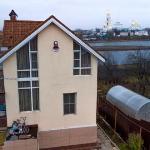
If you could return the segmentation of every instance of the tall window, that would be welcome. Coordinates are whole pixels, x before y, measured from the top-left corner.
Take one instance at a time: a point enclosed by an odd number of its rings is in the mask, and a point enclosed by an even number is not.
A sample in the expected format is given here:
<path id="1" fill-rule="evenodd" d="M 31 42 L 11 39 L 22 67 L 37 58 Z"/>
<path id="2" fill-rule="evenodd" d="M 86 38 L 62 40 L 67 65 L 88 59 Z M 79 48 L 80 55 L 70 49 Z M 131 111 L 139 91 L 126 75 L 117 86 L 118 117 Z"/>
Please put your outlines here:
<path id="1" fill-rule="evenodd" d="M 85 49 L 75 42 L 74 43 L 73 47 L 74 51 L 74 63 L 73 74 L 76 75 L 90 75 L 91 73 L 91 54 Z"/>
<path id="2" fill-rule="evenodd" d="M 75 114 L 76 112 L 76 93 L 67 93 L 63 95 L 64 110 L 64 115 L 71 114 Z"/>
<path id="3" fill-rule="evenodd" d="M 19 101 L 20 111 L 30 111 L 39 110 L 39 86 L 38 75 L 38 71 L 37 52 L 37 37 L 36 37 L 33 39 L 19 50 L 18 52 L 17 50 L 17 69 L 18 81 L 18 85 Z"/>

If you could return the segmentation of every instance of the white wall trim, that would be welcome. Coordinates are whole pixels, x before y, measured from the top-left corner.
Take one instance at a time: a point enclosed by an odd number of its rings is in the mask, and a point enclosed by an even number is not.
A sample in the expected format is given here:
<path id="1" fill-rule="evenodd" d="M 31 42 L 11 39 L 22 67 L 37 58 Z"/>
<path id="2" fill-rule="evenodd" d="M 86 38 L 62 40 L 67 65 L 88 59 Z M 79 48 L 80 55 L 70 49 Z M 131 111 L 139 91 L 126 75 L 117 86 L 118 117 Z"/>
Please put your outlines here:
<path id="1" fill-rule="evenodd" d="M 97 124 L 94 124 L 90 125 L 85 125 L 73 126 L 61 128 L 53 128 L 49 130 L 42 130 L 38 132 L 49 132 L 47 131 L 51 132 L 49 131 L 62 130 L 73 129 L 80 128 L 93 127 L 97 127 Z"/>
<path id="2" fill-rule="evenodd" d="M 80 44 L 91 53 L 96 57 L 102 61 L 103 62 L 105 62 L 105 59 L 91 48 L 91 47 L 86 44 L 76 36 L 70 31 L 60 23 L 54 18 L 51 18 L 35 31 L 26 38 L 21 42 L 17 45 L 11 50 L 1 58 L 0 59 L 0 63 L 4 62 L 6 59 L 18 50 L 27 43 L 39 33 L 43 30 L 49 25 L 52 23 L 53 23 L 61 29 L 66 33 L 72 38 Z"/>

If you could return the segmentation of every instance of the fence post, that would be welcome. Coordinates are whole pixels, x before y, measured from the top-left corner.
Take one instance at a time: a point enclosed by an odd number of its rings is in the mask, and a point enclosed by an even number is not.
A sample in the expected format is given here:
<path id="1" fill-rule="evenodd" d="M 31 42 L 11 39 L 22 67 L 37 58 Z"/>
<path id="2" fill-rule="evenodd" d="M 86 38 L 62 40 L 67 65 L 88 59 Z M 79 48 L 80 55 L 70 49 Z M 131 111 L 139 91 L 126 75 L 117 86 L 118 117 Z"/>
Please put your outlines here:
<path id="1" fill-rule="evenodd" d="M 142 135 L 142 127 L 140 125 L 140 138 Z"/>

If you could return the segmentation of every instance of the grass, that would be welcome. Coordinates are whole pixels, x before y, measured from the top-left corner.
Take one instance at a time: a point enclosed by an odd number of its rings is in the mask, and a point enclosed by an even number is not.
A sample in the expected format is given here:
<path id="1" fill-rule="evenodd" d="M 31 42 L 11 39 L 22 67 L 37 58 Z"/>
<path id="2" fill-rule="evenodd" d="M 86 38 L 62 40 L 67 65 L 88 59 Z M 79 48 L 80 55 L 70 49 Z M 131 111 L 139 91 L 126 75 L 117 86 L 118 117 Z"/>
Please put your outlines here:
<path id="1" fill-rule="evenodd" d="M 5 132 L 0 132 L 0 146 L 2 146 L 3 145 L 5 140 L 6 134 Z"/>

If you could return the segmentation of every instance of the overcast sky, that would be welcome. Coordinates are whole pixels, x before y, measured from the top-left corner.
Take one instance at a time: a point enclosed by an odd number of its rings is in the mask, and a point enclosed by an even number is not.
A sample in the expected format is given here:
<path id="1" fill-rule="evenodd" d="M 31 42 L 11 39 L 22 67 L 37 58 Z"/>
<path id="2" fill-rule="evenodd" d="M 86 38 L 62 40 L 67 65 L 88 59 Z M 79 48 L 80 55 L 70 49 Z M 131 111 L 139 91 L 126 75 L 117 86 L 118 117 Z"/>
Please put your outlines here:
<path id="1" fill-rule="evenodd" d="M 47 18 L 51 15 L 53 14 L 54 15 L 69 27 L 72 29 L 80 28 L 87 29 L 98 27 L 102 27 L 104 25 L 106 16 L 106 12 L 109 11 L 111 14 L 113 24 L 118 21 L 122 23 L 125 27 L 129 27 L 131 23 L 132 20 L 136 20 L 144 27 L 150 27 L 150 0 L 0 0 L 0 29 L 2 29 L 3 24 L 3 20 L 8 19 L 9 19 L 8 13 L 12 10 L 10 9 L 14 9 L 18 15 L 18 19 L 29 20 L 43 20 Z"/>

